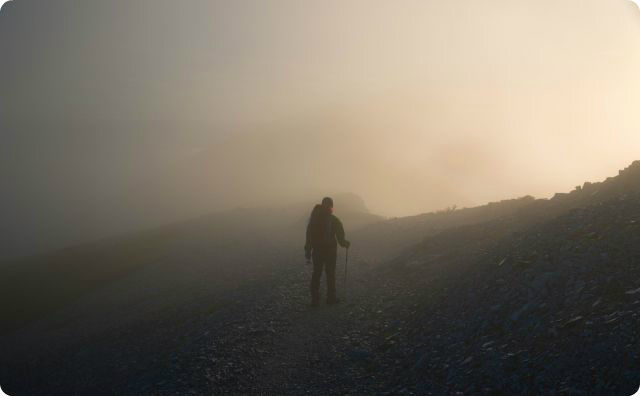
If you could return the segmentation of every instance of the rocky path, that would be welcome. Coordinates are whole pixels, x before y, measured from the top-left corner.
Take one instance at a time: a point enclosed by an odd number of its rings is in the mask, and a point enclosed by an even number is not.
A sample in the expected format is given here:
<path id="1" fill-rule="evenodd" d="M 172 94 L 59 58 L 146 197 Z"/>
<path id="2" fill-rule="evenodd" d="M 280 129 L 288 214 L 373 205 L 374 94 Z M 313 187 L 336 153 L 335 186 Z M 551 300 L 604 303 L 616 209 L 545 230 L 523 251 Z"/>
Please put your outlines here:
<path id="1" fill-rule="evenodd" d="M 367 266 L 353 263 L 359 261 L 356 255 L 351 265 L 347 300 L 335 306 L 322 305 L 318 308 L 309 307 L 308 285 L 311 269 L 295 259 L 274 277 L 275 283 L 252 286 L 251 294 L 247 289 L 237 292 L 242 297 L 229 311 L 217 314 L 197 325 L 202 336 L 178 357 L 166 373 L 166 381 L 156 384 L 152 392 L 158 394 L 275 394 L 354 394 L 377 393 L 389 388 L 392 377 L 388 372 L 394 367 L 387 354 L 381 352 L 393 344 L 394 331 L 386 319 L 389 299 L 381 295 L 377 299 L 368 287 L 374 283 Z M 344 300 L 343 274 L 344 261 L 338 264 L 339 294 Z M 390 287 L 381 294 L 390 292 Z"/>

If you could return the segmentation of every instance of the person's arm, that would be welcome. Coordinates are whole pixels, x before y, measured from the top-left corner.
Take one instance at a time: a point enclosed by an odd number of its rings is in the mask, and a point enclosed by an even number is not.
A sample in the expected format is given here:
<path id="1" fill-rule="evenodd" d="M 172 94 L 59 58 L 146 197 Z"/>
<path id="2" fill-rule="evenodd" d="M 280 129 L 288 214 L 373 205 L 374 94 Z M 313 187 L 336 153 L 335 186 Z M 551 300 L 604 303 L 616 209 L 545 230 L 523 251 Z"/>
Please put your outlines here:
<path id="1" fill-rule="evenodd" d="M 345 248 L 349 248 L 350 246 L 350 242 L 345 239 L 345 232 L 343 226 L 341 222 L 338 218 L 334 216 L 334 224 L 336 232 L 336 237 L 337 241 L 340 245 L 341 246 Z"/>

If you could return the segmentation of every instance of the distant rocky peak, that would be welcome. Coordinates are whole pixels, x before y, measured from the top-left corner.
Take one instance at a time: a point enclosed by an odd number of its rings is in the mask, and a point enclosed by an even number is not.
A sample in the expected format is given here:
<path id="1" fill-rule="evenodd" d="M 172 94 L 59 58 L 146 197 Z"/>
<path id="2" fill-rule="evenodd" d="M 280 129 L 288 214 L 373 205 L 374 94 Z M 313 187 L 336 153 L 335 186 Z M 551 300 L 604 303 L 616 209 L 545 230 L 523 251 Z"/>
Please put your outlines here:
<path id="1" fill-rule="evenodd" d="M 371 213 L 367 207 L 363 198 L 356 194 L 352 193 L 340 193 L 332 196 L 337 211 L 344 212 L 350 212 Z"/>
<path id="2" fill-rule="evenodd" d="M 559 193 L 554 196 L 553 200 L 560 201 L 572 200 L 591 201 L 604 201 L 628 194 L 640 193 L 640 161 L 635 161 L 626 168 L 619 171 L 617 176 L 609 177 L 605 180 L 601 182 L 586 182 L 581 186 L 577 186 L 574 190 L 569 193 Z"/>
<path id="3" fill-rule="evenodd" d="M 633 162 L 625 169 L 619 171 L 619 176 L 631 176 L 640 178 L 640 160 L 637 160 Z"/>

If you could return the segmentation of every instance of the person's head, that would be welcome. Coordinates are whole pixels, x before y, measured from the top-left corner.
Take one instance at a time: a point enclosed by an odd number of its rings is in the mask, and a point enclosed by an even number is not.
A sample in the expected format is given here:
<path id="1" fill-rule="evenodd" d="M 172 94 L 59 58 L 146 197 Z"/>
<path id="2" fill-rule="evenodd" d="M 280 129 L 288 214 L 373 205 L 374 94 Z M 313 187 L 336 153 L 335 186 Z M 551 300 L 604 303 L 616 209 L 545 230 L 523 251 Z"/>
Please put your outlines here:
<path id="1" fill-rule="evenodd" d="M 328 211 L 332 211 L 333 209 L 333 199 L 329 197 L 325 197 L 322 201 L 322 206 L 326 208 Z"/>
<path id="2" fill-rule="evenodd" d="M 327 208 L 333 208 L 334 205 L 333 200 L 333 199 L 329 197 L 324 197 L 322 201 L 322 205 Z"/>

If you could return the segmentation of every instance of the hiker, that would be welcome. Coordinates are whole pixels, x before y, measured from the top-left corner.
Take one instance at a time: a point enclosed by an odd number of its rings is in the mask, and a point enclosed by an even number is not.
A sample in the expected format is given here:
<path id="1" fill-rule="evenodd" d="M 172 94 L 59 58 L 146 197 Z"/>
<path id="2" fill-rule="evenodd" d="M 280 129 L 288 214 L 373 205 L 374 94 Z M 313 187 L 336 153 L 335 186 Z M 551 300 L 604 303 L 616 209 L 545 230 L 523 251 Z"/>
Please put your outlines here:
<path id="1" fill-rule="evenodd" d="M 313 209 L 307 227 L 306 234 L 305 255 L 307 261 L 312 259 L 313 263 L 313 273 L 311 281 L 311 296 L 312 300 L 311 305 L 315 307 L 319 305 L 320 293 L 320 281 L 322 276 L 323 268 L 326 273 L 327 287 L 327 304 L 335 304 L 339 302 L 336 296 L 336 278 L 337 244 L 348 249 L 351 243 L 345 239 L 345 234 L 343 226 L 341 222 L 333 213 L 333 200 L 327 197 L 322 200 L 322 205 L 316 205 Z"/>

